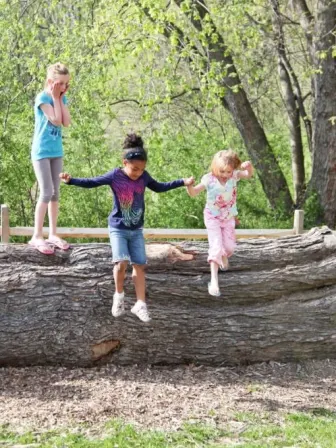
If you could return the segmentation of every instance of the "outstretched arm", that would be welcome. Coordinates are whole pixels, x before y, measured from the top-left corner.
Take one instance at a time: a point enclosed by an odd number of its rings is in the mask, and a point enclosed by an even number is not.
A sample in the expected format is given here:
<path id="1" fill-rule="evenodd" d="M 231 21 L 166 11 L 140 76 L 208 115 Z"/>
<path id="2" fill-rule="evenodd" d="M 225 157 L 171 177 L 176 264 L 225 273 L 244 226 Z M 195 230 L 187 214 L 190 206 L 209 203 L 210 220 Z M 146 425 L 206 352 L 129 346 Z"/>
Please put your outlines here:
<path id="1" fill-rule="evenodd" d="M 190 185 L 194 182 L 194 178 L 193 177 L 182 179 L 176 180 L 169 182 L 159 182 L 155 180 L 151 177 L 149 176 L 148 188 L 157 193 L 164 192 L 177 188 L 184 186 Z"/>
<path id="2" fill-rule="evenodd" d="M 241 170 L 238 171 L 238 178 L 241 179 L 247 179 L 252 177 L 253 175 L 253 167 L 251 162 L 250 161 L 246 161 L 241 164 Z"/>
<path id="3" fill-rule="evenodd" d="M 205 190 L 206 187 L 201 183 L 195 186 L 189 185 L 187 187 L 187 191 L 189 195 L 189 196 L 193 197 L 198 195 L 200 193 Z"/>
<path id="4" fill-rule="evenodd" d="M 108 172 L 103 175 L 91 178 L 72 178 L 69 173 L 60 173 L 59 177 L 64 183 L 81 187 L 86 188 L 95 188 L 104 185 L 111 185 L 113 180 L 113 171 Z"/>

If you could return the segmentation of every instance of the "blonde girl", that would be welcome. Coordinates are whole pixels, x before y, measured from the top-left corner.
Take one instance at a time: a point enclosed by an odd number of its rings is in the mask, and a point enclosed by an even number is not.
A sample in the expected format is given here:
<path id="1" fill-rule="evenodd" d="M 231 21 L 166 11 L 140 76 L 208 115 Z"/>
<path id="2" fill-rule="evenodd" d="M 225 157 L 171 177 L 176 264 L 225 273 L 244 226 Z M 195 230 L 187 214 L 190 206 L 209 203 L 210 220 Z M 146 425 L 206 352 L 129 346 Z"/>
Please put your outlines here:
<path id="1" fill-rule="evenodd" d="M 69 249 L 69 244 L 57 236 L 56 230 L 59 207 L 59 192 L 60 180 L 59 175 L 62 171 L 63 159 L 62 134 L 62 126 L 68 127 L 70 123 L 70 114 L 67 105 L 66 93 L 69 87 L 70 74 L 68 68 L 63 64 L 57 63 L 48 67 L 44 90 L 37 95 L 34 106 L 35 126 L 31 156 L 35 174 L 38 182 L 40 193 L 35 212 L 34 234 L 29 244 L 43 254 L 53 254 L 55 247 L 65 250 Z M 43 237 L 43 225 L 47 209 L 49 220 L 49 236 L 46 241 Z"/>
<path id="2" fill-rule="evenodd" d="M 209 245 L 208 260 L 210 264 L 211 276 L 211 280 L 208 286 L 208 291 L 210 295 L 216 296 L 220 295 L 218 280 L 218 269 L 228 270 L 228 259 L 233 253 L 236 245 L 235 228 L 235 218 L 238 214 L 236 205 L 237 191 L 237 183 L 241 178 L 249 179 L 253 174 L 253 168 L 251 162 L 247 161 L 242 163 L 236 153 L 231 150 L 217 152 L 212 161 L 210 173 L 204 175 L 201 180 L 201 183 L 195 186 L 186 186 L 190 196 L 195 196 L 206 189 L 207 197 L 204 213 L 204 221 L 207 229 Z"/>

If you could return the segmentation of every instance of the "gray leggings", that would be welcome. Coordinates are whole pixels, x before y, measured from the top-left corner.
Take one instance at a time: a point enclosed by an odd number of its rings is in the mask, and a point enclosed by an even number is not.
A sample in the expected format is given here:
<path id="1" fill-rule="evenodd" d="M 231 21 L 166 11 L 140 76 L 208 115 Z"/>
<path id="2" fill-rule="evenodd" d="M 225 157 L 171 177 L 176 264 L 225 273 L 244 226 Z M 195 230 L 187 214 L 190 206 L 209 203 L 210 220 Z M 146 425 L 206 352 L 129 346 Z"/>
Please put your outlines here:
<path id="1" fill-rule="evenodd" d="M 59 194 L 60 180 L 59 175 L 62 171 L 63 163 L 63 157 L 58 157 L 56 158 L 46 158 L 35 161 L 33 161 L 33 165 L 36 177 L 39 185 L 40 192 L 39 201 L 41 202 L 48 203 L 53 200 L 54 202 L 59 200 Z"/>

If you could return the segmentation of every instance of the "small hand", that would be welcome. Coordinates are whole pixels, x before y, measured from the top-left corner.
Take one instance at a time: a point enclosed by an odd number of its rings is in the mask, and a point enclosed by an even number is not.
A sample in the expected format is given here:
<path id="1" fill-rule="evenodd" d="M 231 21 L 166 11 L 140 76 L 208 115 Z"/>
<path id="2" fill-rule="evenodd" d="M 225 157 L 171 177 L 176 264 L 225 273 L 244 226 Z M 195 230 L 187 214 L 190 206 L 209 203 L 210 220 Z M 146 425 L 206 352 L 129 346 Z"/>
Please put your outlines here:
<path id="1" fill-rule="evenodd" d="M 194 185 L 195 181 L 194 177 L 192 176 L 193 177 L 185 178 L 184 180 L 184 184 L 185 186 L 189 186 Z"/>
<path id="2" fill-rule="evenodd" d="M 58 99 L 60 98 L 61 94 L 61 89 L 59 81 L 55 81 L 52 86 L 51 89 L 51 93 L 53 98 Z"/>
<path id="3" fill-rule="evenodd" d="M 250 161 L 246 161 L 241 164 L 241 169 L 246 170 L 248 170 L 252 169 L 252 163 Z"/>
<path id="4" fill-rule="evenodd" d="M 69 183 L 71 179 L 71 175 L 68 173 L 61 173 L 60 172 L 59 177 L 63 182 L 68 183 Z"/>

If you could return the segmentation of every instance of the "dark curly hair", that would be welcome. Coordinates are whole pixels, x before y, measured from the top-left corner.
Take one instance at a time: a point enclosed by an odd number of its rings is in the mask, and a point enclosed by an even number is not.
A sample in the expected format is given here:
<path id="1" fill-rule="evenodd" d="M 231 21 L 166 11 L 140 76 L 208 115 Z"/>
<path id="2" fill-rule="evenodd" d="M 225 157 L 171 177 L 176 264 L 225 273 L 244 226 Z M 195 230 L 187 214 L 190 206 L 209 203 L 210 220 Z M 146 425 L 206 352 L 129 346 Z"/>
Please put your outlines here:
<path id="1" fill-rule="evenodd" d="M 142 138 L 138 135 L 134 133 L 129 133 L 131 134 L 127 134 L 123 144 L 123 149 L 136 148 L 144 148 L 144 144 Z"/>
<path id="2" fill-rule="evenodd" d="M 123 159 L 131 161 L 132 160 L 140 160 L 147 161 L 147 154 L 144 148 L 144 144 L 142 138 L 134 133 L 130 133 L 132 134 L 128 134 L 124 141 L 123 146 L 124 151 L 123 155 Z"/>

